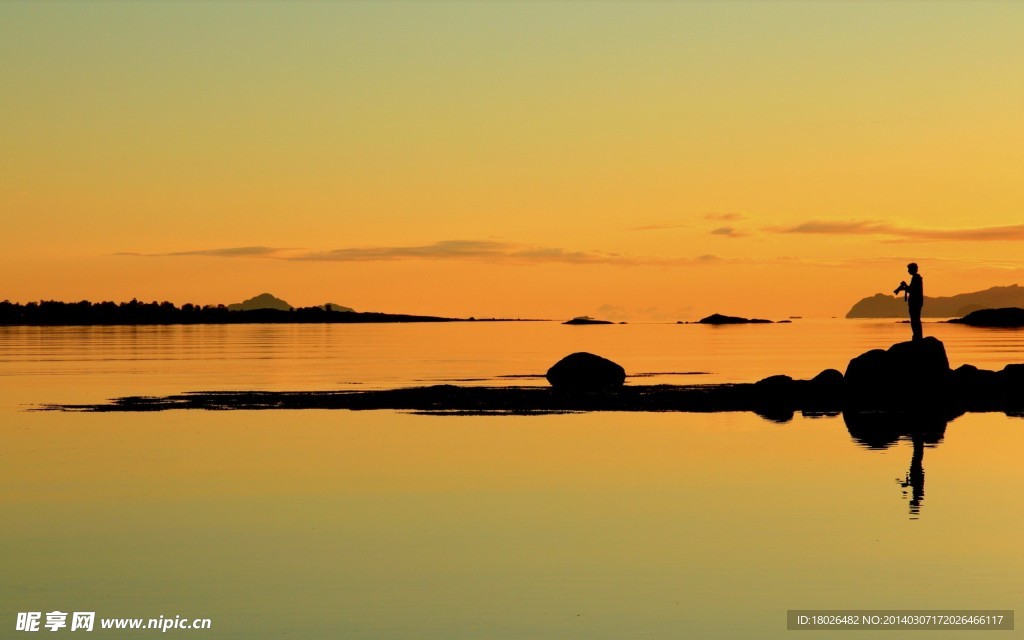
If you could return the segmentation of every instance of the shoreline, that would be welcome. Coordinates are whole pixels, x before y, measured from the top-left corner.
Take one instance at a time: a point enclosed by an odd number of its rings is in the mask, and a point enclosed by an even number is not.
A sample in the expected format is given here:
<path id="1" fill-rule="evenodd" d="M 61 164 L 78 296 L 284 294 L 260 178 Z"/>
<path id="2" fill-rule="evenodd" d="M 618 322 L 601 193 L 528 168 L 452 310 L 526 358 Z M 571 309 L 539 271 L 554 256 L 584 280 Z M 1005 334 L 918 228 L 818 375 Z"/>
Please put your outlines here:
<path id="1" fill-rule="evenodd" d="M 360 391 L 200 391 L 162 396 L 128 396 L 90 404 L 43 404 L 30 410 L 74 412 L 145 412 L 175 410 L 390 410 L 462 415 L 541 414 L 591 412 L 752 412 L 772 421 L 787 422 L 797 413 L 808 415 L 838 415 L 842 413 L 877 413 L 940 416 L 950 419 L 967 412 L 1002 412 L 1015 417 L 1024 417 L 1024 399 L 1014 394 L 985 397 L 950 396 L 942 405 L 895 407 L 852 405 L 845 401 L 840 389 L 824 387 L 813 382 L 772 377 L 756 383 L 690 385 L 648 385 L 626 386 L 614 391 L 569 393 L 548 387 L 468 387 L 445 384 L 429 386 Z"/>

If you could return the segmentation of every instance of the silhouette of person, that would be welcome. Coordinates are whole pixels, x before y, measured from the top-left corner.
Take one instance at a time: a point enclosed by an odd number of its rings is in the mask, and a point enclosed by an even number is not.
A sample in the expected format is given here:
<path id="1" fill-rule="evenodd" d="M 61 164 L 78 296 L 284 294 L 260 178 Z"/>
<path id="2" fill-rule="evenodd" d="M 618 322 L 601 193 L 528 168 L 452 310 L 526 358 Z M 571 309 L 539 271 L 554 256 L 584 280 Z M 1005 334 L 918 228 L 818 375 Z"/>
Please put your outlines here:
<path id="1" fill-rule="evenodd" d="M 908 273 L 912 276 L 909 285 L 906 281 L 902 281 L 894 293 L 904 292 L 905 297 L 908 307 L 913 340 L 923 340 L 923 334 L 921 322 L 921 313 L 923 305 L 923 278 L 918 272 L 918 265 L 910 262 L 907 266 Z"/>

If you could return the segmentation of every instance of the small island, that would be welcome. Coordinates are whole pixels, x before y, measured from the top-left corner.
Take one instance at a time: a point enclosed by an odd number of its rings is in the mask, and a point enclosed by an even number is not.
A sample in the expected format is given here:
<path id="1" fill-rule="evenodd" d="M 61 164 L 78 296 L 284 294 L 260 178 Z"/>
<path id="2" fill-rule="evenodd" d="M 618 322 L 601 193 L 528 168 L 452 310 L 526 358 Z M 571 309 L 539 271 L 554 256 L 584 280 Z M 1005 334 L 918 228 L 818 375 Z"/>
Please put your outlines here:
<path id="1" fill-rule="evenodd" d="M 699 324 L 723 325 L 740 324 L 769 324 L 774 322 L 770 320 L 754 318 L 750 319 L 742 317 L 730 316 L 715 313 L 698 321 Z"/>
<path id="2" fill-rule="evenodd" d="M 963 317 L 949 320 L 950 323 L 957 323 L 977 327 L 1002 328 L 1017 328 L 1024 327 L 1024 309 L 1017 307 L 1008 307 L 1010 308 L 986 309 L 974 311 Z"/>
<path id="3" fill-rule="evenodd" d="M 614 323 L 610 321 L 597 319 L 587 316 L 578 316 L 562 323 L 566 325 L 609 325 Z"/>

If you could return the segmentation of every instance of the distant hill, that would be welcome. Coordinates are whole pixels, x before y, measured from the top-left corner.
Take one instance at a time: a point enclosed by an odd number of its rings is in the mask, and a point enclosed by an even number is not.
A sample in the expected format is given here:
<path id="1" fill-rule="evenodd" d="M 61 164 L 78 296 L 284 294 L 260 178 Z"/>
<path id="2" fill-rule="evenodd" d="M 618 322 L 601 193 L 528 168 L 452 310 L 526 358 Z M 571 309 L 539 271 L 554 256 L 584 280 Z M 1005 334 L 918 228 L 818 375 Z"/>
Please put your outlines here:
<path id="1" fill-rule="evenodd" d="M 239 303 L 226 305 L 229 311 L 247 311 L 263 309 L 273 309 L 285 311 L 291 310 L 292 306 L 287 302 L 276 297 L 269 293 L 264 293 Z"/>
<path id="2" fill-rule="evenodd" d="M 960 317 L 981 309 L 1015 307 L 1024 307 L 1024 287 L 1017 285 L 994 287 L 981 291 L 945 297 L 925 297 L 922 317 Z M 902 296 L 880 293 L 858 301 L 846 315 L 846 318 L 901 318 L 907 316 L 907 306 Z"/>

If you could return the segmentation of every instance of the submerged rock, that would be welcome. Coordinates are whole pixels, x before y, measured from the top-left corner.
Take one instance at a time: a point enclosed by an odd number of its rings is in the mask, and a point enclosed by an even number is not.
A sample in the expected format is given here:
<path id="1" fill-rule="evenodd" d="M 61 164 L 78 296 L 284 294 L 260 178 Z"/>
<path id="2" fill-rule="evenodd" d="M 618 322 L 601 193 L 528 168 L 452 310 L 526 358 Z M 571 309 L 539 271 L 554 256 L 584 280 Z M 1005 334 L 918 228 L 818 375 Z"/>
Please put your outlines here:
<path id="1" fill-rule="evenodd" d="M 618 389 L 623 386 L 626 374 L 624 368 L 611 360 L 586 352 L 577 352 L 565 357 L 552 366 L 547 372 L 546 377 L 550 384 L 557 390 L 572 391 L 606 391 Z"/>

